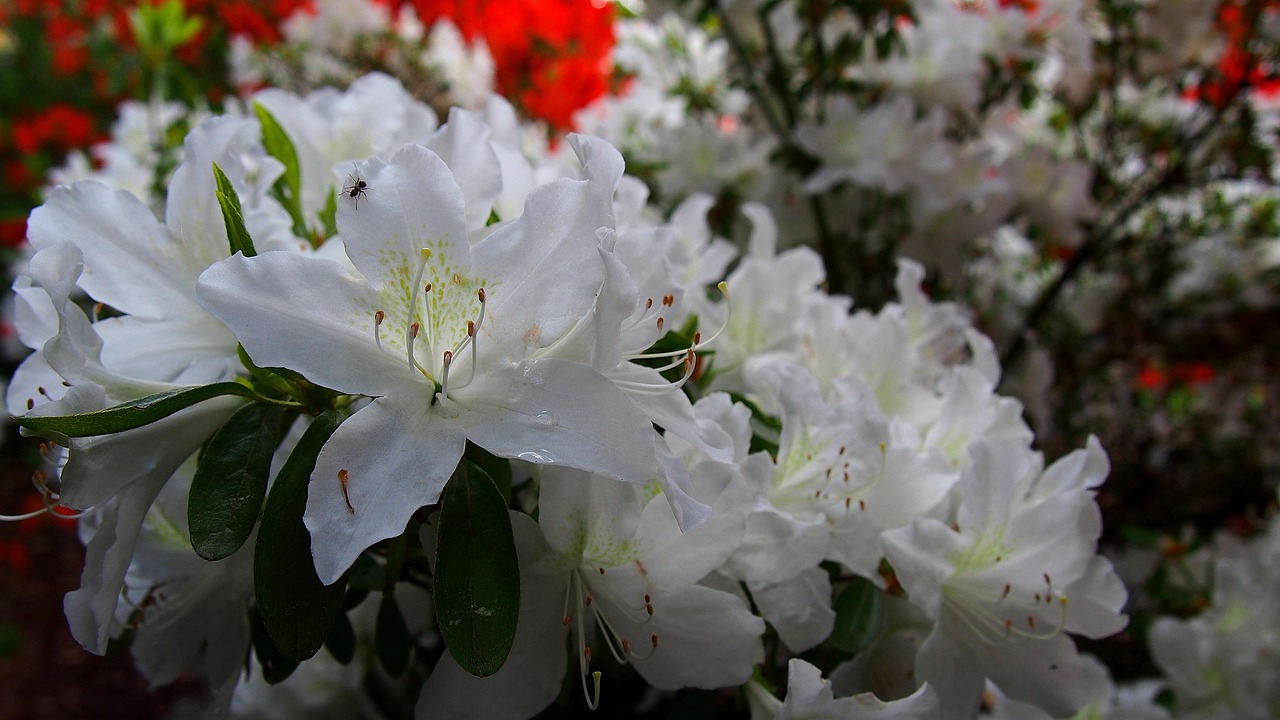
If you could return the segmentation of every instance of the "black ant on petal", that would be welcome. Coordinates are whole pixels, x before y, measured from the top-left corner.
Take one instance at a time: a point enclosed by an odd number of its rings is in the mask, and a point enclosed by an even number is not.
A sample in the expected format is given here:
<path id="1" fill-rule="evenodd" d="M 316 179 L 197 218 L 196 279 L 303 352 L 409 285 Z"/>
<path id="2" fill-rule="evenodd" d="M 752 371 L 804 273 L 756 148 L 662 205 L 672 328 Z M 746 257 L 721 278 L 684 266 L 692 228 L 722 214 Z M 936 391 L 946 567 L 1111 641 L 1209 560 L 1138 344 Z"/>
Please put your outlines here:
<path id="1" fill-rule="evenodd" d="M 358 209 L 359 197 L 367 195 L 368 184 L 356 174 L 349 175 L 350 184 L 343 188 L 344 193 L 355 201 L 355 208 Z"/>

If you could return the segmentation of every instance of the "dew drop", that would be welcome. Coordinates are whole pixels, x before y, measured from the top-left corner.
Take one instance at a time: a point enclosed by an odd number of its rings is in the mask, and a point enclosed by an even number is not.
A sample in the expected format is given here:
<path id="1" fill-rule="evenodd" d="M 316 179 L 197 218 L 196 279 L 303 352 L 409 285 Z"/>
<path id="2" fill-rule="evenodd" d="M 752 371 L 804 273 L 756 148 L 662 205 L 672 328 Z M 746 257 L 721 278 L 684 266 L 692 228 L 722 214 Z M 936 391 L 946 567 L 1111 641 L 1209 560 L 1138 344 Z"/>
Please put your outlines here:
<path id="1" fill-rule="evenodd" d="M 525 451 L 518 453 L 515 458 L 537 464 L 547 464 L 555 462 L 555 461 L 549 450 L 542 449 Z"/>

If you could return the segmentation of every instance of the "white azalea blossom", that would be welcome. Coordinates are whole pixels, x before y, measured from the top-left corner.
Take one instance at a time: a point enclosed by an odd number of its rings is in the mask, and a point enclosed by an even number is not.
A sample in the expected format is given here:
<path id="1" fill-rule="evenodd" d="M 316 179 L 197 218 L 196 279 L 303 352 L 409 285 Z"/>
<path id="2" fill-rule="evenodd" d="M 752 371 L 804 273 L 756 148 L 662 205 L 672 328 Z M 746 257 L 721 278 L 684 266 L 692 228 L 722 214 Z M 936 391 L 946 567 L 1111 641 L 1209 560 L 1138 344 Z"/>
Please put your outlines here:
<path id="1" fill-rule="evenodd" d="M 330 583 L 371 543 L 400 534 L 413 510 L 436 501 L 469 439 L 499 456 L 605 472 L 636 483 L 662 476 L 656 453 L 657 435 L 621 392 L 591 366 L 557 357 L 557 342 L 584 332 L 605 342 L 619 327 L 589 325 L 604 280 L 606 252 L 598 245 L 597 230 L 609 227 L 609 198 L 615 178 L 555 182 L 533 193 L 522 217 L 473 243 L 467 239 L 466 199 L 454 172 L 436 153 L 410 144 L 385 161 L 375 158 L 356 165 L 369 190 L 359 209 L 354 202 L 340 205 L 337 224 L 358 277 L 335 262 L 286 254 L 231 258 L 206 272 L 199 285 L 203 304 L 231 325 L 256 364 L 290 367 L 327 388 L 376 398 L 344 423 L 322 451 L 313 478 L 306 517 L 321 578 Z M 584 157 L 613 151 L 585 139 L 578 145 Z"/>

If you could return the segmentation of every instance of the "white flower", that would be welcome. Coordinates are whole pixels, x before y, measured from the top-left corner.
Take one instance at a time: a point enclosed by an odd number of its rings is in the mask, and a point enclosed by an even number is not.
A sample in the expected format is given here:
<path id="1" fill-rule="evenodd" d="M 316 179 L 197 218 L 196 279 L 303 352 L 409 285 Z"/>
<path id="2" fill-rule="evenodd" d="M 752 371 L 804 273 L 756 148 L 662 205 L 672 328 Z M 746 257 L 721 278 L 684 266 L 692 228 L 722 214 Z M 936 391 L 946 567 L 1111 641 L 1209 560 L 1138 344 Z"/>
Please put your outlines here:
<path id="1" fill-rule="evenodd" d="M 1107 463 L 1094 439 L 1087 450 L 1073 453 L 1041 473 L 1040 459 L 1018 441 L 987 439 L 970 445 L 973 462 L 955 489 L 960 500 L 951 525 L 935 519 L 916 519 L 908 526 L 882 535 L 886 555 L 911 601 L 936 622 L 916 657 L 916 679 L 934 686 L 949 717 L 967 717 L 978 705 L 986 677 L 1014 698 L 1030 702 L 1055 715 L 1071 715 L 1088 700 L 1084 666 L 1066 631 L 1100 638 L 1122 629 L 1126 618 L 1118 613 L 1126 594 L 1108 561 L 1093 553 L 1102 525 L 1091 491 L 1106 475 Z"/>
<path id="2" fill-rule="evenodd" d="M 311 482 L 306 518 L 320 579 L 332 583 L 368 545 L 401 533 L 412 511 L 437 500 L 469 439 L 499 456 L 599 471 L 627 481 L 646 482 L 662 475 L 655 450 L 660 439 L 648 421 L 616 386 L 591 366 L 558 358 L 556 343 L 618 334 L 618 327 L 591 324 L 605 277 L 605 254 L 596 233 L 608 227 L 611 189 L 594 180 L 560 180 L 531 193 L 523 216 L 473 243 L 468 240 L 465 197 L 455 177 L 466 175 L 466 168 L 452 170 L 439 156 L 422 146 L 406 145 L 387 162 L 375 157 L 356 166 L 367 187 L 366 198 L 338 206 L 338 226 L 358 277 L 336 262 L 281 253 L 229 258 L 201 276 L 199 292 L 204 305 L 230 325 L 257 364 L 292 368 L 316 383 L 340 392 L 376 398 L 344 422 L 322 450 Z M 590 170 L 589 156 L 620 173 L 621 161 L 609 146 L 584 138 L 575 143 Z M 454 159 L 461 166 L 470 156 L 460 152 Z"/>
<path id="3" fill-rule="evenodd" d="M 608 689 L 608 677 L 589 680 L 605 653 L 633 666 L 648 683 L 659 689 L 727 687 L 747 681 L 758 658 L 764 623 L 752 614 L 741 596 L 697 583 L 718 568 L 737 545 L 743 512 L 728 509 L 742 502 L 727 465 L 704 463 L 691 469 L 694 493 L 718 508 L 705 524 L 682 534 L 664 500 L 638 485 L 612 482 L 606 477 L 557 468 L 542 469 L 538 525 L 526 515 L 511 513 L 521 568 L 521 605 L 515 643 L 505 664 L 494 676 L 481 679 L 465 673 L 448 654 L 441 659 L 420 695 L 416 716 L 422 718 L 522 718 L 534 715 L 558 696 L 566 670 L 576 664 L 589 705 Z M 566 653 L 566 633 L 570 634 L 573 655 Z"/>
<path id="4" fill-rule="evenodd" d="M 758 683 L 754 681 L 747 686 L 747 693 L 751 706 L 752 720 L 929 720 L 938 717 L 938 699 L 927 686 L 922 687 L 910 696 L 886 703 L 869 693 L 835 699 L 830 681 L 823 678 L 820 669 L 798 658 L 789 661 L 786 701 L 779 701 Z"/>

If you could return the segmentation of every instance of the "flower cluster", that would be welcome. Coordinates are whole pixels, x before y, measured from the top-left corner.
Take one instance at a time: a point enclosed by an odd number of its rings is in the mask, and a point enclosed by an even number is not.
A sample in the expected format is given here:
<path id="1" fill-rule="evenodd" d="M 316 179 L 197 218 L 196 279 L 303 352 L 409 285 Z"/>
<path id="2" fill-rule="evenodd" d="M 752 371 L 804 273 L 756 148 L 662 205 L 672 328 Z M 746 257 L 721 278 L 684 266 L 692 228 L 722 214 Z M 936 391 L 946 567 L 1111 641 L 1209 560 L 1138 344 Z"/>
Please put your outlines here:
<path id="1" fill-rule="evenodd" d="M 1122 628 L 1125 591 L 1095 547 L 1101 529 L 1094 494 L 1108 467 L 1096 441 L 1045 469 L 1015 401 L 995 394 L 999 361 L 959 307 L 926 298 L 919 264 L 902 261 L 895 302 L 872 314 L 820 289 L 825 271 L 811 249 L 776 250 L 777 226 L 764 206 L 751 205 L 751 249 L 729 270 L 737 251 L 707 225 L 711 197 L 695 194 L 658 222 L 614 147 L 580 134 L 543 160 L 523 155 L 510 107 L 493 98 L 485 115 L 455 109 L 444 124 L 388 77 L 369 75 L 341 94 L 264 91 L 251 98 L 255 115 L 208 117 L 190 132 L 160 220 L 138 196 L 88 180 L 54 188 L 29 223 L 35 254 L 17 284 L 20 339 L 35 351 L 12 378 L 8 410 L 67 449 L 54 499 L 84 512 L 89 554 L 80 586 L 65 603 L 74 636 L 94 652 L 128 629 L 139 668 L 156 684 L 198 669 L 226 708 L 251 644 L 269 680 L 281 669 L 274 655 L 305 661 L 296 625 L 277 604 L 314 605 L 270 569 L 298 561 L 322 594 L 383 593 L 374 639 L 382 669 L 399 676 L 408 662 L 434 664 L 416 701 L 420 716 L 530 717 L 556 699 L 566 672 L 580 676 L 590 706 L 610 691 L 605 653 L 659 689 L 744 685 L 762 661 L 765 624 L 790 653 L 806 652 L 831 638 L 841 614 L 835 598 L 849 596 L 912 620 L 872 629 L 848 646 L 854 688 L 926 717 L 942 706 L 972 716 L 987 682 L 1057 714 L 1079 708 L 1082 664 L 1068 633 L 1100 637 Z M 435 624 L 414 617 L 416 652 L 395 660 L 381 619 L 414 582 L 433 588 Z M 510 564 L 489 610 L 457 578 L 459 553 L 501 554 L 506 533 Z M 304 633 L 322 641 L 348 620 L 338 604 Z M 73 301 L 78 291 L 111 311 L 92 319 Z M 499 653 L 471 639 L 500 631 Z M 492 494 L 497 520 L 479 513 Z M 454 615 L 459 592 L 471 603 Z"/>

